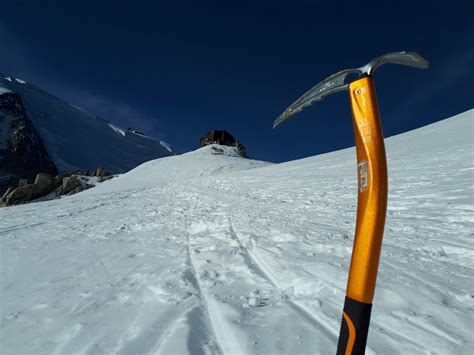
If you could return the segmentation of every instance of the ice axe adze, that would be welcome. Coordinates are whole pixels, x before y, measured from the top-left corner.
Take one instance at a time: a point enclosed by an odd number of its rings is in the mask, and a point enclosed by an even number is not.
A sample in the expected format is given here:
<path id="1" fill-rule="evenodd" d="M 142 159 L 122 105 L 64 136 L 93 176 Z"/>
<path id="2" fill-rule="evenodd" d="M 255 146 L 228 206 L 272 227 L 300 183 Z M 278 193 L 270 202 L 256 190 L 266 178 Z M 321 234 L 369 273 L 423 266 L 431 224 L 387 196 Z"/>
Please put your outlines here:
<path id="1" fill-rule="evenodd" d="M 428 68 L 429 63 L 416 52 L 392 52 L 374 59 L 364 66 L 356 69 L 343 70 L 327 78 L 304 94 L 283 112 L 275 121 L 274 128 L 314 102 L 319 101 L 330 94 L 348 89 L 352 111 L 357 157 L 358 183 L 358 202 L 355 235 L 352 255 L 337 351 L 337 355 L 348 354 L 364 354 L 366 345 L 381 248 L 386 213 L 388 185 L 387 176 L 387 166 L 383 136 L 373 77 L 375 70 L 382 65 L 387 63 L 405 65 L 422 69 Z M 357 78 L 349 83 L 345 83 L 346 77 L 351 74 L 359 74 Z"/>

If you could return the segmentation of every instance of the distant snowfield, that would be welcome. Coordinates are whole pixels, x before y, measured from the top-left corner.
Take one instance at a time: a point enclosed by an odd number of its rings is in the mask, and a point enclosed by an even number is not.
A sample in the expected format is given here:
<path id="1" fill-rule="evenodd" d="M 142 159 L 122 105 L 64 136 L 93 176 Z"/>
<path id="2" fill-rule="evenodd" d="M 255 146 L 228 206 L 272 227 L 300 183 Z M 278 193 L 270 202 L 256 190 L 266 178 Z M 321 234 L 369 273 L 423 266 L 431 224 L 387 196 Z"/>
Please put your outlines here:
<path id="1" fill-rule="evenodd" d="M 151 161 L 119 177 L 78 195 L 59 200 L 0 209 L 1 273 L 0 341 L 2 354 L 335 354 L 351 252 L 356 210 L 356 166 L 354 148 L 292 162 L 275 165 L 239 158 L 233 150 L 216 146 L 177 156 Z M 367 354 L 471 354 L 473 349 L 474 295 L 473 265 L 474 257 L 474 110 L 387 140 L 390 187 L 388 213 Z"/>

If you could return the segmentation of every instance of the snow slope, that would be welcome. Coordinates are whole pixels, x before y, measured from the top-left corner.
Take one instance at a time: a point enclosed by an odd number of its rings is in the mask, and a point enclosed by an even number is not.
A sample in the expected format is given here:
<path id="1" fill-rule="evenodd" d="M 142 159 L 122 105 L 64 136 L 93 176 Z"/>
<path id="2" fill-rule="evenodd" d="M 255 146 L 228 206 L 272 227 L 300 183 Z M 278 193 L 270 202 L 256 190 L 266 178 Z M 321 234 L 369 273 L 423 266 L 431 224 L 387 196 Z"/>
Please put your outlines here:
<path id="1" fill-rule="evenodd" d="M 3 354 L 150 354 L 335 354 L 351 251 L 356 207 L 356 169 L 354 148 L 283 164 L 273 165 L 240 158 L 228 147 L 216 155 L 219 146 L 149 162 L 122 176 L 86 192 L 59 200 L 0 209 L 1 274 L 0 342 Z M 474 345 L 472 334 L 474 313 L 473 261 L 474 257 L 474 149 L 473 144 L 474 114 L 472 110 L 451 118 L 387 140 L 390 183 L 388 215 L 367 354 L 470 354 Z"/>
<path id="2" fill-rule="evenodd" d="M 50 156 L 61 173 L 70 172 L 76 170 L 92 170 L 101 165 L 106 167 L 112 173 L 123 173 L 146 161 L 174 154 L 167 143 L 118 128 L 81 108 L 71 105 L 35 86 L 20 79 L 15 79 L 0 75 L 0 94 L 4 92 L 16 92 L 20 94 L 28 116 L 44 142 Z"/>

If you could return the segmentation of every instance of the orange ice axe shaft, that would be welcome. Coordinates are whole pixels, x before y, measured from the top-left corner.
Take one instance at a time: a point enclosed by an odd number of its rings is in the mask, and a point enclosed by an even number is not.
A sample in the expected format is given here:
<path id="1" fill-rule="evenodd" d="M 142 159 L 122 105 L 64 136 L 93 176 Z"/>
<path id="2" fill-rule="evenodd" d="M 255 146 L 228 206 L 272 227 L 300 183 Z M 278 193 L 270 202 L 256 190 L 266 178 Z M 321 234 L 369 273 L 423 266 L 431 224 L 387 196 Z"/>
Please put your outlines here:
<path id="1" fill-rule="evenodd" d="M 392 52 L 376 58 L 361 68 L 343 70 L 327 78 L 308 91 L 285 110 L 275 121 L 274 128 L 311 104 L 333 93 L 348 90 L 351 104 L 357 156 L 358 200 L 356 226 L 353 249 L 337 350 L 337 355 L 365 354 L 372 304 L 374 296 L 386 214 L 388 189 L 387 165 L 382 128 L 376 96 L 373 74 L 377 68 L 386 63 L 406 65 L 422 69 L 428 68 L 429 63 L 416 52 Z M 350 83 L 344 82 L 349 74 L 359 74 L 359 77 Z"/>

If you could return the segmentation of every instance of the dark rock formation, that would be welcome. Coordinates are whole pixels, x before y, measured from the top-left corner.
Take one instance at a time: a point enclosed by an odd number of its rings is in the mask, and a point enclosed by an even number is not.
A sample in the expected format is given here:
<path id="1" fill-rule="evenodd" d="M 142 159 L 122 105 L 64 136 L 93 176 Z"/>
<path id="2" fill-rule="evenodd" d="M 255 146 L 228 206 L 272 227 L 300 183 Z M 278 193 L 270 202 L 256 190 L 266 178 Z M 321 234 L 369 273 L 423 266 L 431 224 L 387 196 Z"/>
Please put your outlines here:
<path id="1" fill-rule="evenodd" d="M 39 173 L 36 177 L 33 185 L 35 186 L 34 191 L 35 198 L 41 197 L 46 195 L 50 193 L 52 190 L 54 178 L 50 175 L 45 173 Z"/>
<path id="2" fill-rule="evenodd" d="M 69 176 L 71 177 L 64 177 L 62 181 L 62 190 L 63 194 L 68 194 L 73 191 L 78 187 L 81 186 L 81 181 L 78 176 L 74 175 Z"/>
<path id="3" fill-rule="evenodd" d="M 23 179 L 21 179 L 17 187 L 11 186 L 5 192 L 1 199 L 1 203 L 6 206 L 20 204 L 45 196 L 52 192 L 54 179 L 51 175 L 44 173 L 39 173 L 36 177 L 34 183 L 29 184 L 27 183 L 25 184 Z"/>
<path id="4" fill-rule="evenodd" d="M 200 143 L 199 147 L 202 147 L 213 144 L 223 145 L 235 147 L 239 150 L 240 155 L 243 157 L 248 158 L 246 152 L 245 147 L 236 140 L 233 135 L 228 132 L 224 130 L 215 130 L 209 132 L 204 136 L 200 139 Z"/>
<path id="5" fill-rule="evenodd" d="M 111 175 L 103 166 L 99 166 L 92 174 L 91 176 L 102 177 L 106 177 Z"/>
<path id="6" fill-rule="evenodd" d="M 0 199 L 0 207 L 22 204 L 32 201 L 41 201 L 54 199 L 66 195 L 71 195 L 88 189 L 93 187 L 99 183 L 114 177 L 114 175 L 109 174 L 106 169 L 102 167 L 98 167 L 92 176 L 88 175 L 83 175 L 75 173 L 68 176 L 54 176 L 44 173 L 37 174 L 34 183 L 29 183 L 24 179 L 20 179 L 17 185 L 9 186 Z"/>
<path id="7" fill-rule="evenodd" d="M 207 146 L 205 145 L 215 144 L 231 146 L 235 146 L 236 142 L 236 139 L 228 132 L 224 130 L 216 130 L 208 132 L 204 137 L 201 138 L 200 143 L 200 147 Z"/>
<path id="8" fill-rule="evenodd" d="M 144 136 L 144 133 L 140 131 L 133 129 L 130 127 L 128 127 L 127 130 L 136 134 L 138 134 Z"/>
<path id="9" fill-rule="evenodd" d="M 19 179 L 26 179 L 32 182 L 38 173 L 46 173 L 53 176 L 57 175 L 57 171 L 56 167 L 50 158 L 39 135 L 37 133 L 32 123 L 27 116 L 20 95 L 16 93 L 7 92 L 0 95 L 0 196 L 4 193 L 9 186 L 13 186 L 18 184 Z M 22 193 L 28 194 L 32 187 L 27 187 Z"/>
<path id="10" fill-rule="evenodd" d="M 34 188 L 34 184 L 27 184 L 25 185 L 17 188 L 12 191 L 7 195 L 6 194 L 4 202 L 7 206 L 12 205 L 20 204 L 33 199 Z"/>

